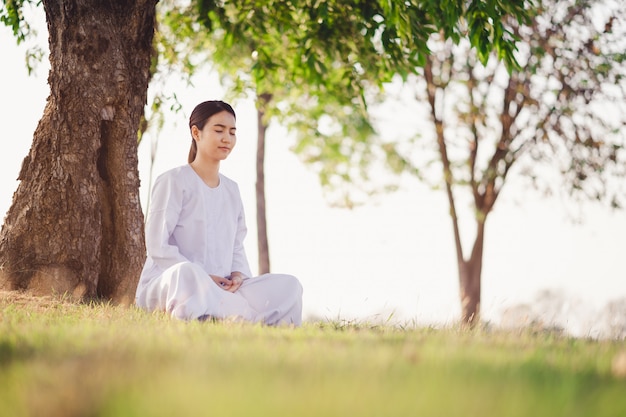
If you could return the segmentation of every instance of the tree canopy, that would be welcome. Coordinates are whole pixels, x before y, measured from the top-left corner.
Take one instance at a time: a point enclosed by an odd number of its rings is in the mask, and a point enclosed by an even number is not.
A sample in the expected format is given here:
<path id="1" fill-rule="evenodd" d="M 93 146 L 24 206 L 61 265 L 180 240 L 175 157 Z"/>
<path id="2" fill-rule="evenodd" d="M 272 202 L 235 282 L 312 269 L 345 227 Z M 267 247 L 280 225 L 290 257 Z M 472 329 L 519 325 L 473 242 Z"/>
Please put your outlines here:
<path id="1" fill-rule="evenodd" d="M 517 65 L 515 60 L 516 38 L 504 23 L 505 18 L 526 22 L 530 16 L 529 2 L 476 1 L 472 2 L 406 1 L 258 1 L 204 1 L 185 3 L 169 1 L 160 3 L 161 21 L 159 34 L 162 62 L 189 74 L 196 73 L 200 65 L 207 63 L 217 70 L 234 95 L 270 95 L 273 104 L 265 109 L 266 119 L 274 118 L 297 136 L 295 151 L 318 172 L 325 189 L 341 188 L 345 183 L 359 183 L 364 189 L 372 185 L 367 182 L 370 163 L 376 158 L 371 143 L 376 141 L 367 107 L 381 98 L 378 94 L 385 83 L 398 76 L 404 79 L 424 64 L 429 53 L 428 40 L 433 33 L 438 33 L 454 42 L 467 38 L 483 60 L 493 51 L 511 69 Z"/>

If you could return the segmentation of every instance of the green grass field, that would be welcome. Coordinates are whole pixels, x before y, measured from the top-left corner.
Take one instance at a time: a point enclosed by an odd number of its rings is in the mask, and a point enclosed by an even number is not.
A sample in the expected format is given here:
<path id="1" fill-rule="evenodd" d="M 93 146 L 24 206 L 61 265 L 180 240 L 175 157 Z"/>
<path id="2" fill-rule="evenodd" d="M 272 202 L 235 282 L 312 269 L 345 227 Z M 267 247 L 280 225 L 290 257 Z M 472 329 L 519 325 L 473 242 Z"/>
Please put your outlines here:
<path id="1" fill-rule="evenodd" d="M 49 298 L 35 299 L 22 296 L 0 297 L 0 416 L 389 416 L 582 416 L 626 417 L 626 380 L 612 369 L 612 361 L 626 350 L 624 342 L 573 339 L 547 333 L 518 332 L 510 333 L 482 330 L 415 328 L 406 329 L 336 321 L 309 323 L 298 329 L 227 323 L 178 322 L 163 315 L 148 314 L 138 310 L 107 305 L 77 305 Z"/>

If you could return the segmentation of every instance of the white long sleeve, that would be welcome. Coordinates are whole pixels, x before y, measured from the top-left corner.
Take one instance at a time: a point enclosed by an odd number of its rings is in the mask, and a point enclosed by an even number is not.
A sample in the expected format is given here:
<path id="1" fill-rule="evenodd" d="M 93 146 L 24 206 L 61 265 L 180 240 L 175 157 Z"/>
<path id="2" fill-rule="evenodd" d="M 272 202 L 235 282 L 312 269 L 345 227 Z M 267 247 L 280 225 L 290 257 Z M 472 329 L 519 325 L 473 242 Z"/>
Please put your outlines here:
<path id="1" fill-rule="evenodd" d="M 162 270 L 164 270 L 177 263 L 188 261 L 180 252 L 177 246 L 173 245 L 170 238 L 173 234 L 182 210 L 182 205 L 184 189 L 172 175 L 164 175 L 157 178 L 153 187 L 151 205 L 147 214 L 146 231 L 146 245 L 148 258 Z"/>

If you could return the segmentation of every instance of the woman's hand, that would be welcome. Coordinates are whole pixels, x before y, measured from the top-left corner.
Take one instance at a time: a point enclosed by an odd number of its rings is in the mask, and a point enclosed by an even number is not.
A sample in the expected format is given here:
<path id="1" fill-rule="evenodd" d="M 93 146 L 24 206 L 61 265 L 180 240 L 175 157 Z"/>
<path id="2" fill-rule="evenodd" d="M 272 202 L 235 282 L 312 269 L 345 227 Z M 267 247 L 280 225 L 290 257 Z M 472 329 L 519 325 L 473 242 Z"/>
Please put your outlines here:
<path id="1" fill-rule="evenodd" d="M 223 289 L 230 292 L 234 292 L 242 285 L 243 281 L 243 277 L 240 273 L 236 272 L 231 275 L 232 276 L 226 277 L 222 277 L 214 275 L 210 275 L 214 282 Z"/>
<path id="2" fill-rule="evenodd" d="M 210 275 L 210 276 L 217 285 L 221 288 L 225 290 L 230 290 L 231 286 L 232 287 L 233 283 L 229 278 L 217 276 L 215 275 Z"/>
<path id="3" fill-rule="evenodd" d="M 228 279 L 230 280 L 231 284 L 230 288 L 227 290 L 234 293 L 242 285 L 243 281 L 243 276 L 241 273 L 237 272 L 233 272 Z"/>

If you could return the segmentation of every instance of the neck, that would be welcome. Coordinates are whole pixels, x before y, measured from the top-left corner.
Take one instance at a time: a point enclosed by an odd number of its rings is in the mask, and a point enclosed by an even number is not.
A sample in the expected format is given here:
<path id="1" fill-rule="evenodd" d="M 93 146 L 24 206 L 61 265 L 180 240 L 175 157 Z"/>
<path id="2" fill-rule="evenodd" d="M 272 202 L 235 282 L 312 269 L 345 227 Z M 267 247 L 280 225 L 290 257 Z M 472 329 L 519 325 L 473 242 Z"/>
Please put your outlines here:
<path id="1" fill-rule="evenodd" d="M 208 186 L 213 188 L 219 186 L 219 169 L 220 165 L 219 161 L 201 161 L 197 157 L 190 165 L 192 168 L 198 175 Z"/>

